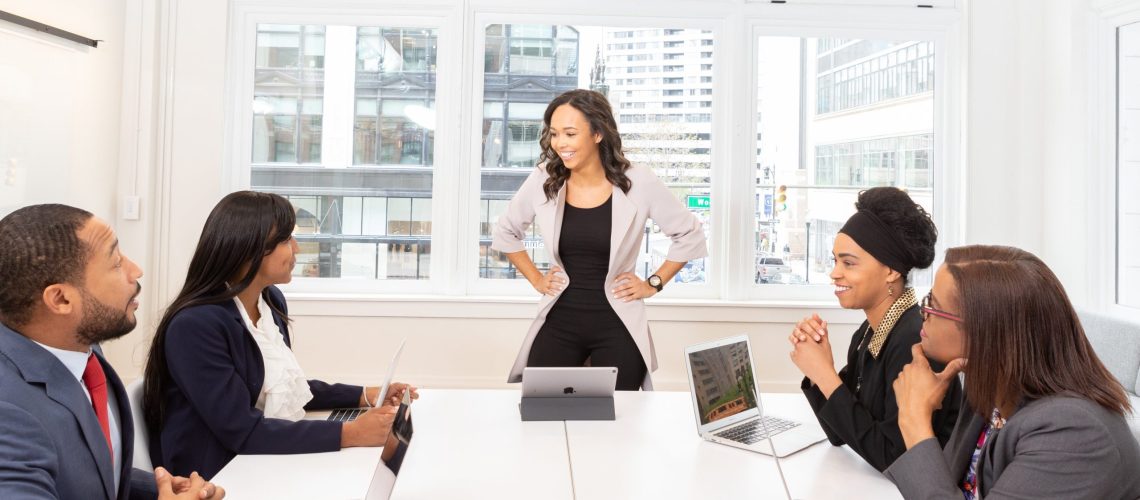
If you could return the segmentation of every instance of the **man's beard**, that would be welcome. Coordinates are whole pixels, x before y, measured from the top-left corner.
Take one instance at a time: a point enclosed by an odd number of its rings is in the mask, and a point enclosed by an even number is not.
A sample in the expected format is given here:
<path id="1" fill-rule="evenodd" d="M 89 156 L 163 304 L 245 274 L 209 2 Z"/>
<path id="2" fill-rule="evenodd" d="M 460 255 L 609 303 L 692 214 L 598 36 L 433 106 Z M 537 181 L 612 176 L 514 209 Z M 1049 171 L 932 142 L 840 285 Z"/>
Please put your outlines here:
<path id="1" fill-rule="evenodd" d="M 123 336 L 133 330 L 137 321 L 129 316 L 125 308 L 118 310 L 103 303 L 84 289 L 81 289 L 84 313 L 83 319 L 77 330 L 77 337 L 83 344 L 94 345 Z M 132 299 L 141 291 L 141 285 L 137 285 L 138 289 Z"/>

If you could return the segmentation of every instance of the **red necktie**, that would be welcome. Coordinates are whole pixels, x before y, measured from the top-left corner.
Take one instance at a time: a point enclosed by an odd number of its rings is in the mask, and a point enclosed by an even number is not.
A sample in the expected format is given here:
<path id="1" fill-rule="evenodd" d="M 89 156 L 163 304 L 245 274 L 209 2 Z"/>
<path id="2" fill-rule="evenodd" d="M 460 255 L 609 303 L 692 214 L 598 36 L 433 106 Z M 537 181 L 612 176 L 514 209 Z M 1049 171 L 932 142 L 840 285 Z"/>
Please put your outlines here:
<path id="1" fill-rule="evenodd" d="M 83 382 L 90 394 L 94 411 L 113 457 L 113 447 L 111 440 L 109 425 L 107 388 L 105 374 L 101 365 L 95 354 L 91 353 L 82 378 Z"/>

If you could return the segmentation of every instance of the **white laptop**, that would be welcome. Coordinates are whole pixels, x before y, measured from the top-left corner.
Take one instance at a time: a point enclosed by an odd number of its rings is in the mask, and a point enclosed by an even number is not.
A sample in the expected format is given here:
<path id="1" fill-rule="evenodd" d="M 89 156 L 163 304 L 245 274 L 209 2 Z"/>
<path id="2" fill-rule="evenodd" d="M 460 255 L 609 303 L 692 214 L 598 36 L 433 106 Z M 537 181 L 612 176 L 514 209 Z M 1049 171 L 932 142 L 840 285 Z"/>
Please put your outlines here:
<path id="1" fill-rule="evenodd" d="M 522 397 L 558 397 L 569 398 L 592 397 L 612 397 L 616 386 L 617 367 L 526 367 L 523 372 L 522 387 Z"/>
<path id="2" fill-rule="evenodd" d="M 776 456 L 784 457 L 827 438 L 816 423 L 806 424 L 764 415 L 759 392 L 756 388 L 749 340 L 746 334 L 686 347 L 685 362 L 688 372 L 690 389 L 699 435 L 705 440 L 770 455 L 774 447 Z M 772 435 L 771 444 L 765 438 Z"/>
<path id="3" fill-rule="evenodd" d="M 351 421 L 357 418 L 361 414 L 369 410 L 371 408 L 343 408 L 339 409 L 335 409 L 327 416 L 327 420 L 340 421 Z M 402 351 L 406 342 L 406 336 L 402 341 L 392 359 L 385 379 L 380 388 L 379 394 L 382 398 L 386 393 L 391 382 Z"/>

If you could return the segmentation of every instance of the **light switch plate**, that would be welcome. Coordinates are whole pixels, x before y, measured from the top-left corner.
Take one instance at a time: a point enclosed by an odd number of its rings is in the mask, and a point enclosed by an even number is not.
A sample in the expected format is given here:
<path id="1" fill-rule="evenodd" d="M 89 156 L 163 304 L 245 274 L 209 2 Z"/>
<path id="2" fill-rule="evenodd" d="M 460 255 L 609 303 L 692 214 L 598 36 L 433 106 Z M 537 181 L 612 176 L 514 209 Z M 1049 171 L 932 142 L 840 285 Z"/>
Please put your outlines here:
<path id="1" fill-rule="evenodd" d="M 140 220 L 140 197 L 136 196 L 126 196 L 122 198 L 121 215 L 124 220 Z"/>

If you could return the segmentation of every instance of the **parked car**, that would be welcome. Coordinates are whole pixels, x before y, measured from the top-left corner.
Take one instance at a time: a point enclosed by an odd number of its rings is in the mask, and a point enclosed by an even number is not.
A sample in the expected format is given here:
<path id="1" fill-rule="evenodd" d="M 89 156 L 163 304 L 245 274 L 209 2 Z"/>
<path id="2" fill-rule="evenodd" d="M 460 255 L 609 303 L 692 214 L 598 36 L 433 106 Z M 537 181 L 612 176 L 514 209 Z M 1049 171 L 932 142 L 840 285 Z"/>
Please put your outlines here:
<path id="1" fill-rule="evenodd" d="M 781 273 L 769 276 L 767 283 L 780 284 L 804 284 L 805 282 L 804 278 L 798 274 L 792 273 Z"/>
<path id="2" fill-rule="evenodd" d="M 674 282 L 683 283 L 696 282 L 700 283 L 705 281 L 705 274 L 702 263 L 698 261 L 689 261 L 684 266 L 675 276 L 673 280 Z"/>
<path id="3" fill-rule="evenodd" d="M 776 276 L 784 274 L 791 274 L 791 270 L 790 266 L 785 265 L 781 258 L 773 257 L 758 257 L 757 260 L 755 281 L 758 283 L 770 283 Z"/>

